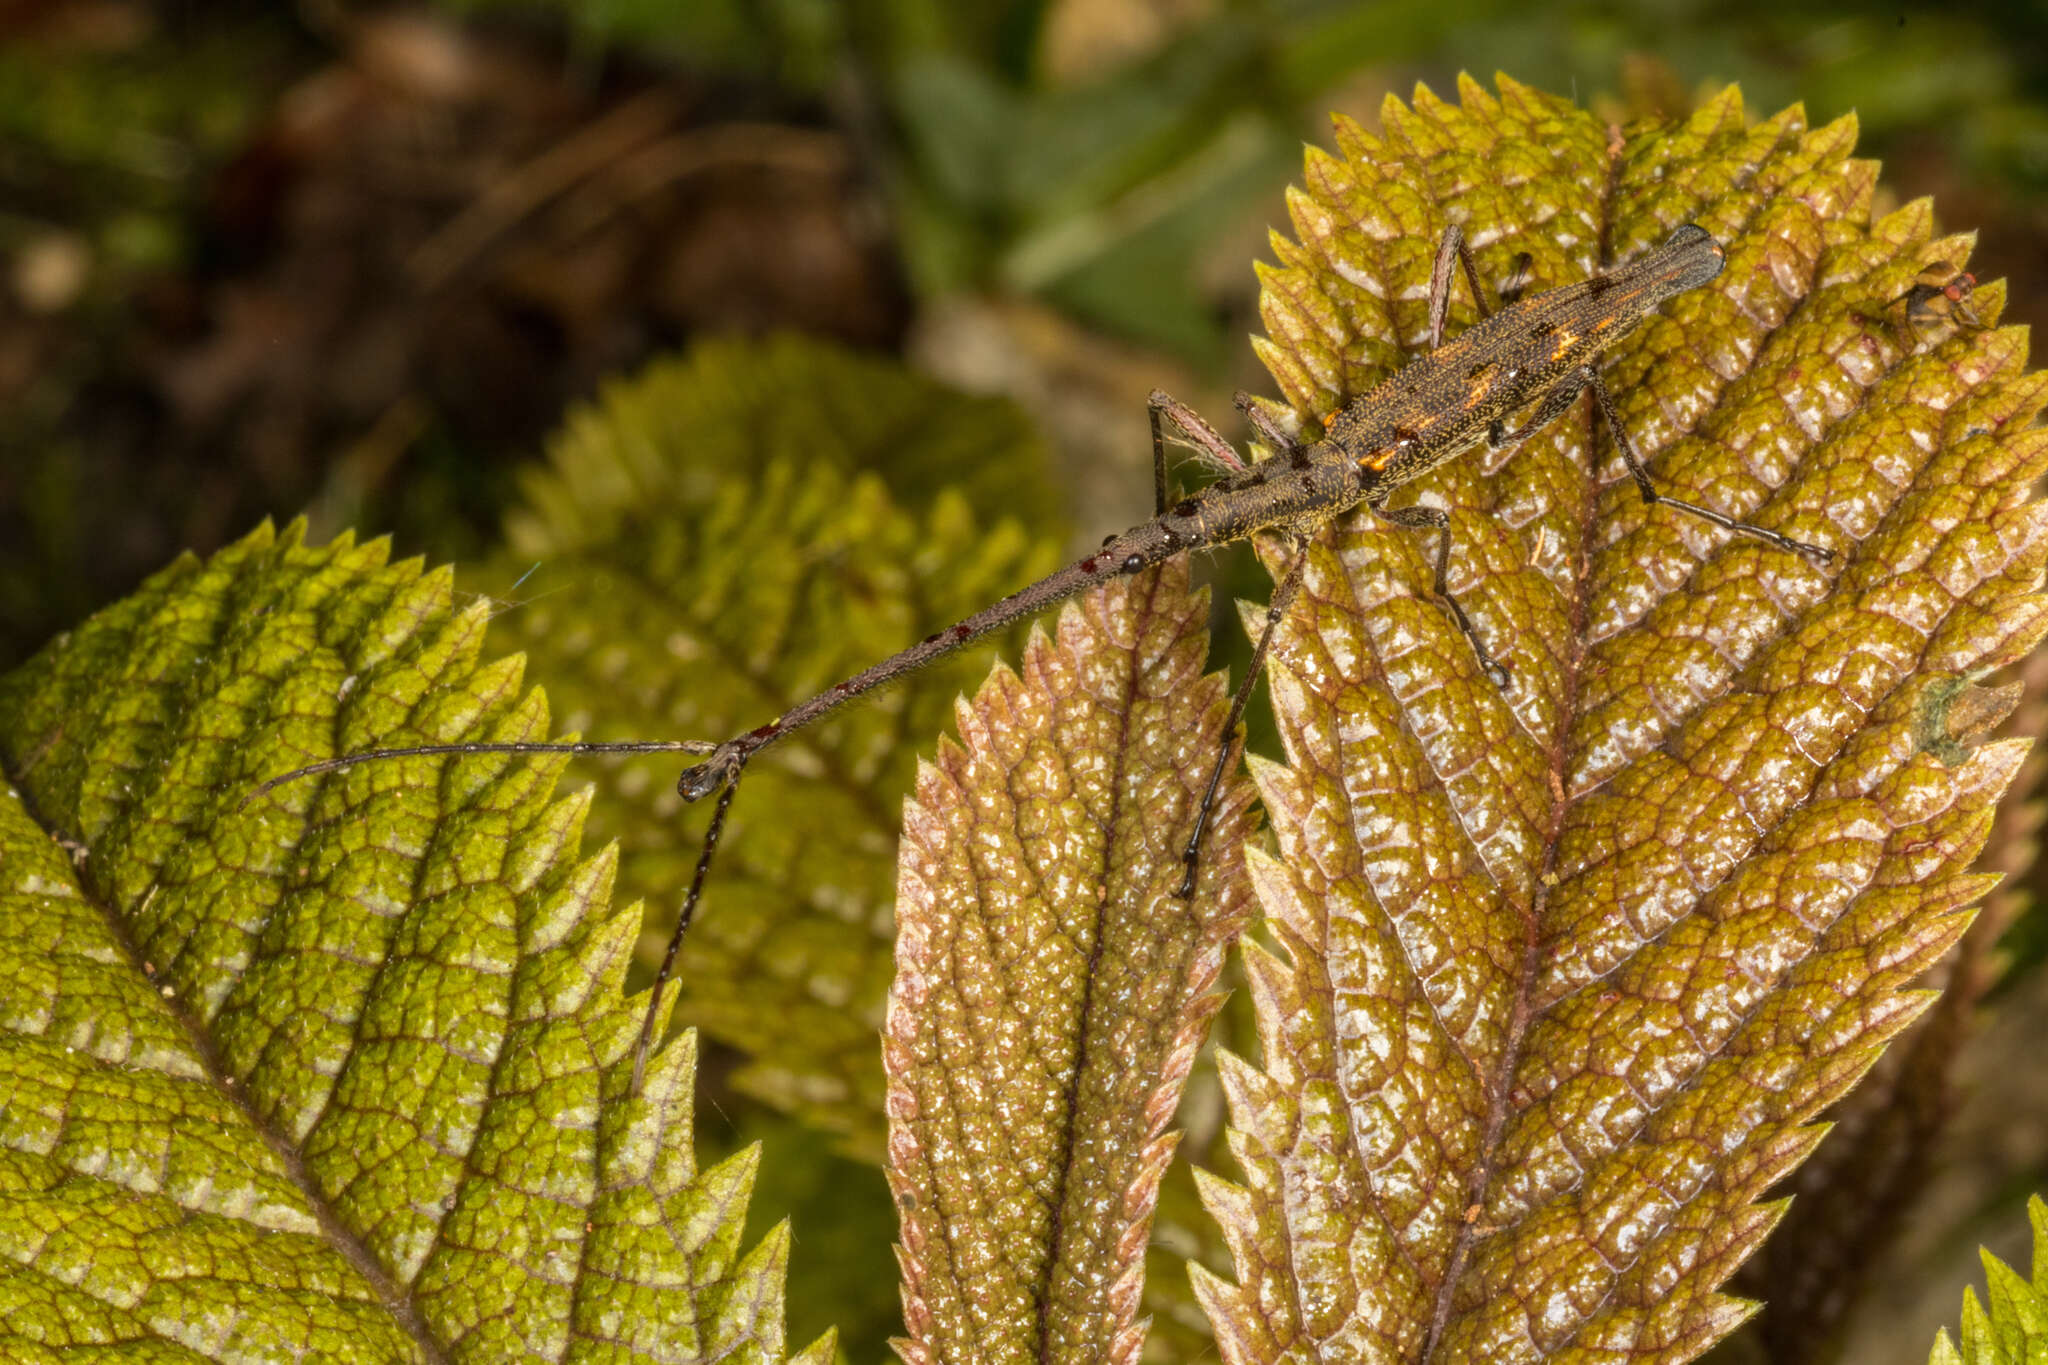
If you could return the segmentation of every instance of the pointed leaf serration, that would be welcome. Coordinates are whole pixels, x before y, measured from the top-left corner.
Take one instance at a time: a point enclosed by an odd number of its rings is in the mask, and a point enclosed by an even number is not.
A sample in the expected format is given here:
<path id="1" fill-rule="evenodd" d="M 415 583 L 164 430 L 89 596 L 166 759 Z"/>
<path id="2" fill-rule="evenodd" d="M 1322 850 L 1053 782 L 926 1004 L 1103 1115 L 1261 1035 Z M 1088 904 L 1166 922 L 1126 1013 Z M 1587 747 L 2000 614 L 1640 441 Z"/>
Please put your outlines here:
<path id="1" fill-rule="evenodd" d="M 34 1361 L 71 1347 L 169 1359 L 656 1361 L 783 1357 L 778 1235 L 747 1259 L 738 1251 L 752 1156 L 699 1172 L 689 1142 L 695 1049 L 689 1034 L 655 1058 L 643 1097 L 627 1098 L 638 1012 L 620 995 L 638 912 L 609 903 L 615 854 L 579 852 L 586 799 L 552 797 L 558 759 L 412 760 L 362 766 L 243 800 L 260 780 L 306 762 L 376 744 L 545 737 L 544 701 L 519 695 L 517 663 L 477 663 L 484 612 L 450 609 L 450 578 L 343 539 L 319 549 L 263 529 L 205 562 L 185 558 L 0 681 L 0 922 L 0 1355 Z"/>
<path id="2" fill-rule="evenodd" d="M 2035 1365 L 2048 1355 L 2048 1204 L 2038 1195 L 2030 1199 L 2027 1211 L 2032 1231 L 2033 1279 L 2029 1281 L 1986 1251 L 1981 1254 L 1987 1278 L 1988 1307 L 1977 1299 L 1974 1290 L 1965 1290 L 1961 1328 L 1962 1345 L 1960 1351 L 1945 1329 L 1939 1332 L 1929 1365 Z"/>
<path id="3" fill-rule="evenodd" d="M 1945 756 L 1915 742 L 1927 698 L 2015 659 L 2043 634 L 2044 514 L 2028 490 L 2048 462 L 2048 436 L 2031 427 L 2048 391 L 2025 367 L 2025 334 L 1994 326 L 1904 338 L 1884 314 L 1930 263 L 1963 267 L 1959 242 L 1934 240 L 1925 204 L 1870 222 L 1873 167 L 1853 159 L 1853 121 L 1809 131 L 1797 108 L 1751 125 L 1732 89 L 1684 121 L 1612 133 L 1588 113 L 1502 78 L 1497 96 L 1462 80 L 1459 103 L 1388 101 L 1379 138 L 1339 120 L 1338 155 L 1312 151 L 1263 293 L 1264 356 L 1288 401 L 1273 416 L 1308 430 L 1426 346 L 1429 262 L 1445 222 L 1463 223 L 1485 281 L 1504 281 L 1527 251 L 1533 291 L 1581 279 L 1695 221 L 1728 250 L 1721 278 L 1673 300 L 1609 355 L 1602 372 L 1661 490 L 1837 551 L 1829 567 L 1641 500 L 1586 400 L 1517 447 L 1467 453 L 1394 497 L 1451 511 L 1454 589 L 1515 676 L 1495 689 L 1429 589 L 1422 537 L 1356 512 L 1320 537 L 1270 673 L 1289 766 L 1254 765 L 1281 854 L 1250 865 L 1278 950 L 1245 950 L 1265 1057 L 1224 1068 L 1242 1185 L 1206 1179 L 1205 1194 L 1232 1244 L 1236 1283 L 1195 1271 L 1225 1360 L 1691 1360 L 1751 1311 L 1716 1290 L 1777 1217 L 1758 1197 L 1820 1138 L 1811 1121 L 1925 1004 L 1912 979 L 1960 933 L 1986 881 L 1966 873 L 2024 746 L 2004 742 Z M 1972 300 L 1995 325 L 2004 290 L 1988 285 Z M 1451 331 L 1474 317 L 1460 286 Z"/>

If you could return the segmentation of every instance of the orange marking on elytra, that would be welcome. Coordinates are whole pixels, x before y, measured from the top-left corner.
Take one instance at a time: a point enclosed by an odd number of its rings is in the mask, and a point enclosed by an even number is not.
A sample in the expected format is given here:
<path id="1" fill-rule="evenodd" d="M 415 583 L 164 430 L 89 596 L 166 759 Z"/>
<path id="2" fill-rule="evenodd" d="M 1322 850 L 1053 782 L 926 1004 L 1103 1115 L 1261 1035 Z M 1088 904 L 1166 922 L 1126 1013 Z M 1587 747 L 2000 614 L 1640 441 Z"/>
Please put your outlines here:
<path id="1" fill-rule="evenodd" d="M 1644 291 L 1640 289 L 1626 291 L 1614 300 L 1614 305 L 1618 310 L 1620 306 L 1631 303 L 1642 295 Z M 1617 321 L 1621 314 L 1617 311 L 1603 316 L 1599 321 L 1599 325 L 1604 327 Z"/>

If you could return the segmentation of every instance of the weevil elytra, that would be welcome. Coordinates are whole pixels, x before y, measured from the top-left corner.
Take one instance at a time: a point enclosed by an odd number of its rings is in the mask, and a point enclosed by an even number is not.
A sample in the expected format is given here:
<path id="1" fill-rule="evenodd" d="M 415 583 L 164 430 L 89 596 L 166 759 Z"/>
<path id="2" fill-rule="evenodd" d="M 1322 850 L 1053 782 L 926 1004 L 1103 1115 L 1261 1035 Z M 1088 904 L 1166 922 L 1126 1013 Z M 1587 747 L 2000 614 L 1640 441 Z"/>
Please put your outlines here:
<path id="1" fill-rule="evenodd" d="M 1113 577 L 1131 574 L 1179 553 L 1272 531 L 1286 538 L 1291 554 L 1275 588 L 1246 676 L 1234 693 L 1217 756 L 1182 856 L 1181 898 L 1193 894 L 1202 837 L 1235 746 L 1235 731 L 1275 633 L 1301 587 L 1309 535 L 1360 503 L 1391 524 L 1436 533 L 1433 587 L 1490 678 L 1505 688 L 1509 670 L 1490 652 L 1448 584 L 1450 517 L 1431 505 L 1387 506 L 1391 493 L 1484 440 L 1495 448 L 1519 441 L 1560 417 L 1588 390 L 1645 503 L 1669 507 L 1824 563 L 1834 551 L 1657 491 L 1598 372 L 1598 359 L 1669 299 L 1714 280 L 1723 270 L 1725 251 L 1705 229 L 1686 223 L 1660 245 L 1603 275 L 1490 308 L 1460 227 L 1446 229 L 1435 257 L 1429 296 L 1429 351 L 1325 419 L 1318 439 L 1305 443 L 1282 429 L 1243 393 L 1237 402 L 1274 454 L 1250 465 L 1201 416 L 1161 391 L 1150 396 L 1156 517 L 1106 540 L 1099 550 L 820 692 L 771 722 L 714 745 L 700 741 L 460 744 L 378 750 L 325 761 L 269 781 L 255 795 L 288 780 L 377 758 L 432 754 L 690 752 L 704 757 L 680 775 L 677 790 L 686 801 L 720 797 L 648 1003 L 635 1068 L 636 1091 L 668 981 L 745 766 L 756 753 L 860 696 L 995 630 Z M 1179 502 L 1169 498 L 1164 418 L 1222 477 Z M 1481 319 L 1456 337 L 1443 339 L 1454 275 L 1465 276 Z M 1506 420 L 1533 404 L 1528 419 L 1510 431 Z"/>

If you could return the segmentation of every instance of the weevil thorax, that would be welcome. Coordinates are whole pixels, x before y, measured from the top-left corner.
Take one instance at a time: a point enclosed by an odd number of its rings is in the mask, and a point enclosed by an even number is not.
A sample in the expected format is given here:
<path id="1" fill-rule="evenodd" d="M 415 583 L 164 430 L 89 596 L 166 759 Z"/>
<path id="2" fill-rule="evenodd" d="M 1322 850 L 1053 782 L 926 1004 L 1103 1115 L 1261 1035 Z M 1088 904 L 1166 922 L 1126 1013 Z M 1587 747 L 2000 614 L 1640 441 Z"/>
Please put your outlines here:
<path id="1" fill-rule="evenodd" d="M 1168 547 L 1229 542 L 1267 528 L 1312 529 L 1328 519 L 1331 509 L 1353 506 L 1362 495 L 1361 476 L 1354 460 L 1326 440 L 1293 453 L 1258 462 L 1170 508 L 1160 519 L 1128 534 L 1134 537 L 1158 527 Z M 1114 548 L 1121 548 L 1128 537 L 1116 540 Z"/>
<path id="2" fill-rule="evenodd" d="M 1484 437 L 1493 422 L 1503 422 L 1623 339 L 1668 299 L 1716 279 L 1724 265 L 1724 249 L 1705 231 L 1689 223 L 1675 230 L 1662 245 L 1603 275 L 1531 296 L 1499 310 L 1409 364 L 1326 420 L 1326 442 L 1356 464 L 1367 493 L 1402 484 L 1447 461 Z"/>

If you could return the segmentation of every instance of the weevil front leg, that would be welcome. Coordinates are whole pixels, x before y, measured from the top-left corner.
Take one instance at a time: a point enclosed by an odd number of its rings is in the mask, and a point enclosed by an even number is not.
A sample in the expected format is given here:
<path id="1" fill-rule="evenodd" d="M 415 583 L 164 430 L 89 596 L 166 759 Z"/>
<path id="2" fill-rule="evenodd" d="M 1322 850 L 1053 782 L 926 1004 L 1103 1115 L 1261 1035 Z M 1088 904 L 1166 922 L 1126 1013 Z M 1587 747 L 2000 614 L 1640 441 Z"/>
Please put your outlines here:
<path id="1" fill-rule="evenodd" d="M 1308 556 L 1308 541 L 1297 534 L 1288 538 L 1293 555 L 1289 568 L 1277 582 L 1265 616 L 1265 621 L 1244 678 L 1232 699 L 1222 732 L 1221 746 L 1199 804 L 1194 827 L 1182 854 L 1183 878 L 1175 893 L 1183 901 L 1193 896 L 1197 877 L 1201 843 L 1213 810 L 1219 788 L 1234 752 L 1236 733 L 1255 683 L 1261 674 L 1279 623 L 1284 619 L 1302 585 Z"/>
<path id="2" fill-rule="evenodd" d="M 1240 389 L 1233 397 L 1233 404 L 1252 425 L 1277 458 L 1292 459 L 1308 448 L 1305 444 L 1279 427 L 1275 421 L 1253 395 Z"/>
<path id="3" fill-rule="evenodd" d="M 1384 506 L 1384 493 L 1375 498 L 1369 497 L 1365 503 L 1373 513 L 1392 524 L 1412 529 L 1437 531 L 1437 541 L 1434 571 L 1434 591 L 1443 601 L 1474 651 L 1482 668 L 1497 686 L 1505 688 L 1509 681 L 1509 670 L 1487 650 L 1463 607 L 1449 589 L 1447 575 L 1451 538 L 1448 512 L 1422 504 L 1392 510 Z"/>
<path id="4" fill-rule="evenodd" d="M 1164 516 L 1169 504 L 1168 469 L 1161 417 L 1169 419 L 1212 466 L 1227 474 L 1244 472 L 1246 466 L 1236 450 L 1192 408 L 1160 390 L 1153 390 L 1148 401 L 1154 459 L 1156 515 Z"/>
<path id="5" fill-rule="evenodd" d="M 1447 319 L 1454 264 L 1462 270 L 1474 299 L 1479 320 L 1486 320 L 1491 311 L 1478 277 L 1475 258 L 1459 226 L 1452 223 L 1444 232 L 1433 264 L 1430 287 L 1430 330 L 1432 351 L 1442 344 L 1444 326 Z M 1508 279 L 1498 291 L 1499 305 L 1505 308 L 1517 301 L 1527 286 L 1533 256 L 1524 250 L 1514 257 Z"/>
<path id="6" fill-rule="evenodd" d="M 1432 268 L 1429 298 L 1430 347 L 1433 351 L 1442 345 L 1444 325 L 1447 319 L 1454 264 L 1462 269 L 1474 298 L 1479 318 L 1483 321 L 1491 312 L 1478 278 L 1475 260 L 1459 225 L 1451 224 L 1444 231 Z"/>

